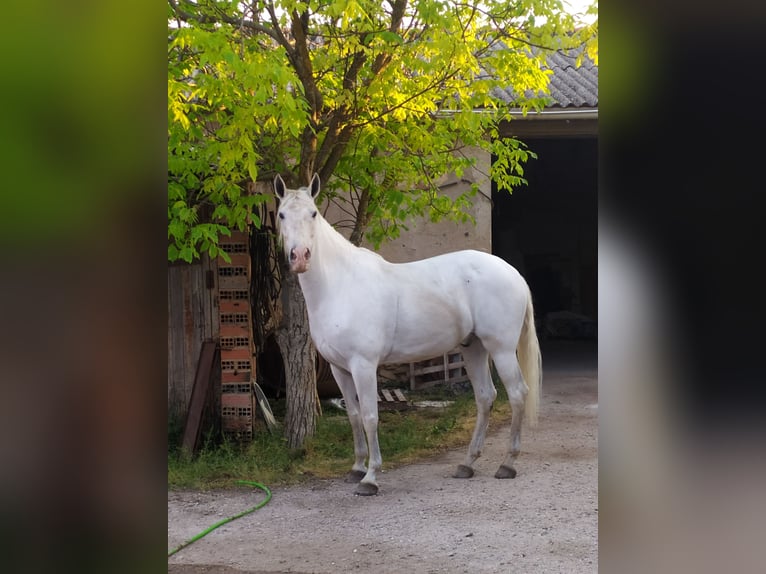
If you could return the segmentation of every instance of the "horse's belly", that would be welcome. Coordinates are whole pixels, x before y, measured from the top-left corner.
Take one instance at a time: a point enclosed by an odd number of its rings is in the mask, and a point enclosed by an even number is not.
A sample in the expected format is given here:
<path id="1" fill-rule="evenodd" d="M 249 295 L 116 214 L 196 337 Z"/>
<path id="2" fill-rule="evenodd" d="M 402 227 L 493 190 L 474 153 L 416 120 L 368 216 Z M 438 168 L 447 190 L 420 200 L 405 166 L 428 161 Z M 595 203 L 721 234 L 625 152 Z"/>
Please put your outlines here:
<path id="1" fill-rule="evenodd" d="M 397 363 L 417 361 L 441 355 L 455 348 L 470 335 L 473 325 L 471 318 L 466 309 L 453 306 L 444 306 L 436 313 L 418 313 L 400 318 L 393 337 L 381 362 L 388 363 Z"/>
<path id="2" fill-rule="evenodd" d="M 463 321 L 456 321 L 455 318 L 418 316 L 394 325 L 383 326 L 371 321 L 361 321 L 353 325 L 325 323 L 312 329 L 312 337 L 318 352 L 329 362 L 350 371 L 350 362 L 359 360 L 379 364 L 403 363 L 426 359 L 443 354 L 453 349 L 470 334 L 470 323 Z"/>
<path id="3" fill-rule="evenodd" d="M 423 360 L 442 355 L 447 352 L 457 347 L 462 339 L 451 337 L 444 337 L 439 339 L 433 339 L 429 341 L 416 344 L 406 345 L 396 345 L 387 355 L 381 359 L 380 364 L 396 364 L 414 362 Z"/>

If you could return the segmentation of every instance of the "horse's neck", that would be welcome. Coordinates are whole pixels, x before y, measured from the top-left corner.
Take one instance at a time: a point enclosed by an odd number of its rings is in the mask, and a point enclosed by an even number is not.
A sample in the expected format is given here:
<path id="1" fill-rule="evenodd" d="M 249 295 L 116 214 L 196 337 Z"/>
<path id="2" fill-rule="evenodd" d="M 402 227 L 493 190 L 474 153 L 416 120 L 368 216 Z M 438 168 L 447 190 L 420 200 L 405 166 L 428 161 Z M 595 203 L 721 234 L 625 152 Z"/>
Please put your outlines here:
<path id="1" fill-rule="evenodd" d="M 308 307 L 320 305 L 322 299 L 338 292 L 338 287 L 344 279 L 359 249 L 348 241 L 323 218 L 319 222 L 316 234 L 315 248 L 309 270 L 298 277 Z"/>

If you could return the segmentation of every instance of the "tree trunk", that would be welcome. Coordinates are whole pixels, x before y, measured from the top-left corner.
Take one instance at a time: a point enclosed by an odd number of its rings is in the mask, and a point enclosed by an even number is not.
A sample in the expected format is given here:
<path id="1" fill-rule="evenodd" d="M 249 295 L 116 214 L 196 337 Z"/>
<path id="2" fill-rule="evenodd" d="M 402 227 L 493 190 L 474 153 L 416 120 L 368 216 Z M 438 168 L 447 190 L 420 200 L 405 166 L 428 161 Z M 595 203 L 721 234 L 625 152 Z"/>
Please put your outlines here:
<path id="1" fill-rule="evenodd" d="M 360 246 L 362 241 L 363 235 L 368 223 L 369 219 L 368 211 L 370 194 L 368 189 L 366 188 L 362 190 L 357 208 L 357 214 L 353 230 L 349 238 L 349 241 L 356 246 Z"/>
<path id="2" fill-rule="evenodd" d="M 317 417 L 319 404 L 316 387 L 316 351 L 310 337 L 308 317 L 304 298 L 296 275 L 286 270 L 283 274 L 282 289 L 282 322 L 276 333 L 276 339 L 281 351 L 284 364 L 286 383 L 286 413 L 284 431 L 290 448 L 301 448 L 307 438 L 313 436 L 316 429 Z"/>

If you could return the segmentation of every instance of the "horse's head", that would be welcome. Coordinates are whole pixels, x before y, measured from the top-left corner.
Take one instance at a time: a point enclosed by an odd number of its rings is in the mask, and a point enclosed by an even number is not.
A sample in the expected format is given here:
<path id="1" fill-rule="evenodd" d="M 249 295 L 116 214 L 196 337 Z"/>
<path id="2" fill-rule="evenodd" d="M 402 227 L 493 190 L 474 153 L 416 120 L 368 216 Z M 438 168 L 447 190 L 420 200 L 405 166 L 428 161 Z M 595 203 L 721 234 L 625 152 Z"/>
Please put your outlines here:
<path id="1" fill-rule="evenodd" d="M 301 187 L 297 189 L 288 189 L 280 175 L 276 176 L 274 182 L 275 194 L 280 198 L 278 213 L 280 234 L 285 251 L 288 257 L 291 271 L 297 273 L 302 273 L 308 270 L 315 240 L 318 212 L 314 201 L 320 190 L 320 180 L 318 174 L 314 174 L 309 187 Z"/>

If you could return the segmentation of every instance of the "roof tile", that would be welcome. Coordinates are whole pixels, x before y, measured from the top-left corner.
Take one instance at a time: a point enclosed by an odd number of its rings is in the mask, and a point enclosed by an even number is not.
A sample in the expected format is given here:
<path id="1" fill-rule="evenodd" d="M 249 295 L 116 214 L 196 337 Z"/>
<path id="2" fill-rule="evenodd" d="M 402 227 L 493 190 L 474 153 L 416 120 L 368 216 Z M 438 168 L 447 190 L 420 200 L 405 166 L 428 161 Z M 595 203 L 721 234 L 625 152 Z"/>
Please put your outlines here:
<path id="1" fill-rule="evenodd" d="M 580 67 L 576 67 L 576 54 L 569 54 L 558 51 L 549 54 L 547 58 L 548 68 L 553 71 L 549 85 L 551 102 L 546 108 L 561 108 L 598 107 L 598 67 L 586 55 Z M 495 95 L 509 104 L 513 104 L 517 97 L 512 87 L 494 91 Z M 530 97 L 535 94 L 529 91 L 526 96 Z"/>

